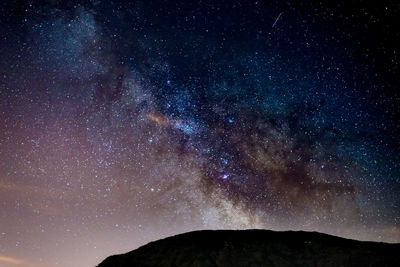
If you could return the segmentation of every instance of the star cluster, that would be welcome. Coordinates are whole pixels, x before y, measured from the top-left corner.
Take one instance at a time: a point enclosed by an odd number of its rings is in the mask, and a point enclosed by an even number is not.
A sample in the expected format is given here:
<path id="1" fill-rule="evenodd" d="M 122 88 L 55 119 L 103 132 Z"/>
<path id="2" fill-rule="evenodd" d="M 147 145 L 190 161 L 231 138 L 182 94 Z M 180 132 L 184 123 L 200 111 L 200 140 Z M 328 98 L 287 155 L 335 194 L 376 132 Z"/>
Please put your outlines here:
<path id="1" fill-rule="evenodd" d="M 400 36 L 394 25 L 399 12 L 398 4 L 382 1 L 371 6 L 359 1 L 331 4 L 318 1 L 199 1 L 42 1 L 1 1 L 0 18 L 0 266 L 93 266 L 109 255 L 128 251 L 153 240 L 182 232 L 200 229 L 240 229 L 253 228 L 318 231 L 355 239 L 394 242 L 400 242 L 399 120 L 398 43 Z"/>

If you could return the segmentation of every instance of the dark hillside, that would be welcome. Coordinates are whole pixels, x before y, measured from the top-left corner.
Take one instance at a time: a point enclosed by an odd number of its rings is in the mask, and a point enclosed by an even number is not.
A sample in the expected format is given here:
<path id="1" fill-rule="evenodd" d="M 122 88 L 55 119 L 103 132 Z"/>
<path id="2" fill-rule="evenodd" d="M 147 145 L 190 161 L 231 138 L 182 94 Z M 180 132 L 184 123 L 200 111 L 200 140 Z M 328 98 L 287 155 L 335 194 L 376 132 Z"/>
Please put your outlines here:
<path id="1" fill-rule="evenodd" d="M 392 244 L 372 242 L 364 242 L 346 239 L 314 232 L 277 232 L 265 230 L 245 230 L 241 231 L 229 230 L 207 231 L 209 230 L 186 233 L 153 242 L 128 253 L 109 257 L 97 267 L 143 267 L 158 266 L 169 267 L 196 266 L 200 267 L 263 266 L 363 266 L 400 266 L 400 244 Z"/>

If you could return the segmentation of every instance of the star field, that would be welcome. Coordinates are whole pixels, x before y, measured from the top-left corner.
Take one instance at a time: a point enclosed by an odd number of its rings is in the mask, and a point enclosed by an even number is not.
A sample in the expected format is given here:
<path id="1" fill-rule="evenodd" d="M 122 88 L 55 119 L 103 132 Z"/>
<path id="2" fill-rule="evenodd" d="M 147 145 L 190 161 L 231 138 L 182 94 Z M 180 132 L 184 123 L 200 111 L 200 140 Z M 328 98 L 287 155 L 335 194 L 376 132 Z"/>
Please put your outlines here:
<path id="1" fill-rule="evenodd" d="M 0 5 L 0 266 L 94 266 L 110 255 L 125 252 L 166 236 L 199 229 L 244 229 L 251 228 L 317 231 L 354 239 L 390 242 L 400 242 L 400 149 L 398 48 L 400 37 L 395 25 L 400 6 L 392 1 L 381 1 L 372 5 L 360 1 L 331 3 L 286 1 L 103 1 L 2 1 Z"/>

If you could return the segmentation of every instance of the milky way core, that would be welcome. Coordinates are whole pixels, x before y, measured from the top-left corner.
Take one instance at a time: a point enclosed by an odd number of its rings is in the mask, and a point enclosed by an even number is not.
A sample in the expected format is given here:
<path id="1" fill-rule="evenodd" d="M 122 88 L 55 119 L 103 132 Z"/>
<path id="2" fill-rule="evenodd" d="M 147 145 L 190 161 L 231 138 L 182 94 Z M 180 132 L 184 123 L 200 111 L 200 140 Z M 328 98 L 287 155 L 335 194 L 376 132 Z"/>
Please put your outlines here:
<path id="1" fill-rule="evenodd" d="M 317 231 L 354 239 L 390 242 L 400 242 L 400 180 L 399 67 L 399 32 L 395 25 L 400 12 L 398 3 L 382 1 L 371 6 L 359 1 L 340 1 L 335 5 L 316 1 L 201 1 L 5 1 L 0 2 L 0 266 L 69 267 L 94 266 L 110 255 L 129 251 L 154 240 L 184 232 L 201 229 L 259 229 Z"/>

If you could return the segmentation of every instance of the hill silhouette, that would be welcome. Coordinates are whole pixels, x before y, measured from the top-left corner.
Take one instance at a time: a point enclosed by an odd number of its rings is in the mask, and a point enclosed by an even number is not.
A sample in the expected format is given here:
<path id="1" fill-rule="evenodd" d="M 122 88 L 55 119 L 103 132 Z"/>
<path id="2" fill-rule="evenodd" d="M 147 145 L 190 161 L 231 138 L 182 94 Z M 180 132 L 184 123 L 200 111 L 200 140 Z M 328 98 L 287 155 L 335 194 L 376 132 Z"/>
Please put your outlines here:
<path id="1" fill-rule="evenodd" d="M 314 232 L 277 232 L 266 230 L 206 230 L 186 233 L 153 242 L 125 254 L 111 256 L 104 260 L 98 267 L 151 267 L 155 266 L 170 267 L 181 267 L 185 266 L 198 267 L 224 267 L 241 266 L 245 267 L 278 266 L 358 266 L 362 267 L 371 266 L 400 266 L 400 244 L 392 244 L 351 240 Z"/>

